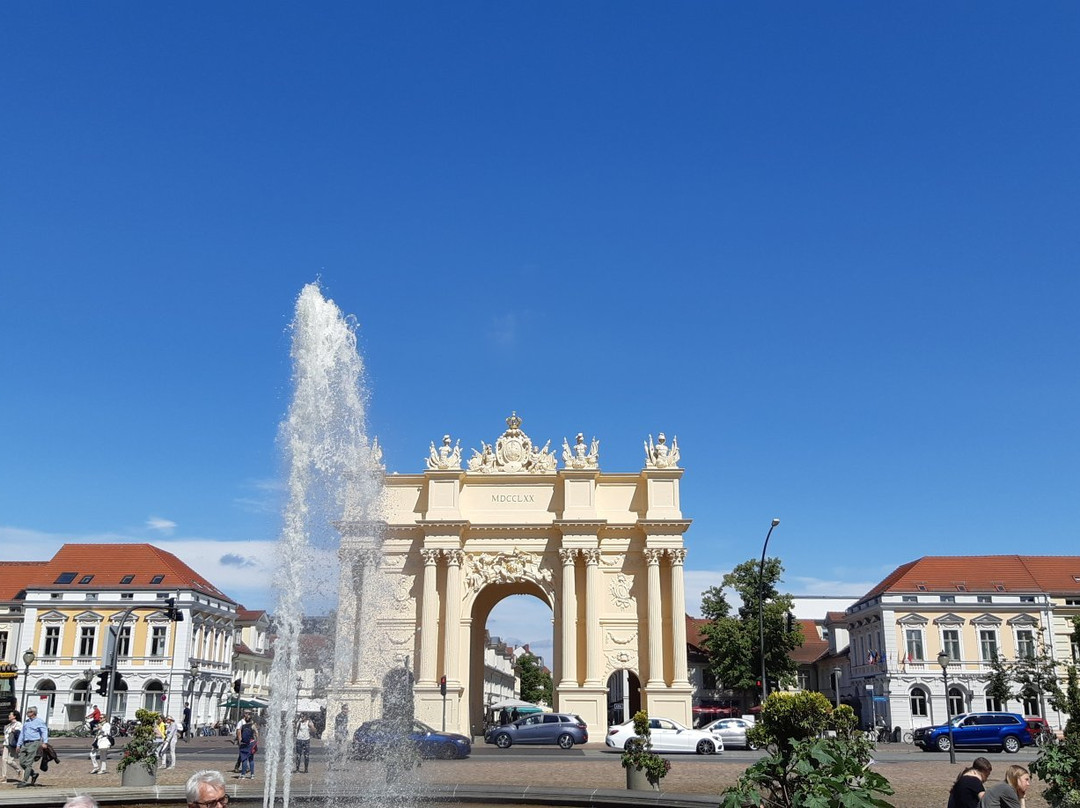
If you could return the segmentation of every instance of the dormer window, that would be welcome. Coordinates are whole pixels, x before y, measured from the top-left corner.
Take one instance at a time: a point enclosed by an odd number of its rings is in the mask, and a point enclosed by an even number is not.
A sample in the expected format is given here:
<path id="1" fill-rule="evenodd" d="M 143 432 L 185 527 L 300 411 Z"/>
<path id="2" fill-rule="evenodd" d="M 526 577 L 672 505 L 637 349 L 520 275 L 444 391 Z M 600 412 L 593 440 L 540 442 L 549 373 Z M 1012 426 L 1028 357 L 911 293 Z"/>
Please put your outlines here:
<path id="1" fill-rule="evenodd" d="M 997 583 L 996 585 L 995 583 L 995 590 L 999 592 L 1003 592 L 1007 590 L 1006 589 L 1005 585 L 1001 583 Z"/>
<path id="2" fill-rule="evenodd" d="M 163 582 L 165 576 L 160 574 L 152 577 L 150 584 L 159 584 Z"/>
<path id="3" fill-rule="evenodd" d="M 123 577 L 120 582 L 122 584 L 131 584 L 133 581 L 135 576 L 130 574 Z"/>
<path id="4" fill-rule="evenodd" d="M 966 592 L 967 590 L 966 584 L 962 583 L 957 583 L 955 586 L 957 591 L 960 592 Z"/>
<path id="5" fill-rule="evenodd" d="M 62 572 L 54 582 L 56 584 L 69 584 L 74 581 L 78 574 L 77 572 Z"/>
<path id="6" fill-rule="evenodd" d="M 89 575 L 85 575 L 80 579 L 79 583 L 84 585 L 89 583 L 93 580 L 94 576 L 93 574 Z"/>
<path id="7" fill-rule="evenodd" d="M 916 586 L 917 590 L 923 592 L 927 591 L 927 587 L 926 587 L 925 583 L 917 583 Z"/>

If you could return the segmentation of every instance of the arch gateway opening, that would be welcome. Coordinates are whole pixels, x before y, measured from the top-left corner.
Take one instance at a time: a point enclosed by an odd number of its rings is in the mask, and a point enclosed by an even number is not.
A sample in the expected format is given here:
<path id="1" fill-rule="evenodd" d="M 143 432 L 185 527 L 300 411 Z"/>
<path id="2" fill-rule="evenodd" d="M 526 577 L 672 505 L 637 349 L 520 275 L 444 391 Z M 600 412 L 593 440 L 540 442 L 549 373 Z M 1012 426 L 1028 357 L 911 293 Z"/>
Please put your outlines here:
<path id="1" fill-rule="evenodd" d="M 447 435 L 431 451 L 424 473 L 384 475 L 384 522 L 377 531 L 359 522 L 341 522 L 338 641 L 356 649 L 351 655 L 337 654 L 332 701 L 348 703 L 355 722 L 383 714 L 383 679 L 389 667 L 410 670 L 416 719 L 466 735 L 483 726 L 484 713 L 483 666 L 485 620 L 496 603 L 511 594 L 534 595 L 552 608 L 553 634 L 553 709 L 581 715 L 598 738 L 615 715 L 627 719 L 639 708 L 691 725 L 692 717 L 686 653 L 683 537 L 691 522 L 680 513 L 678 440 L 668 445 L 664 434 L 645 442 L 645 467 L 634 473 L 607 473 L 600 470 L 599 442 L 578 434 L 573 445 L 564 437 L 560 465 L 549 444 L 533 442 L 521 429 L 521 419 L 513 413 L 506 421 L 508 428 L 493 444 L 481 443 L 463 468 L 461 448 Z M 374 618 L 360 618 L 366 604 L 379 603 Z"/>

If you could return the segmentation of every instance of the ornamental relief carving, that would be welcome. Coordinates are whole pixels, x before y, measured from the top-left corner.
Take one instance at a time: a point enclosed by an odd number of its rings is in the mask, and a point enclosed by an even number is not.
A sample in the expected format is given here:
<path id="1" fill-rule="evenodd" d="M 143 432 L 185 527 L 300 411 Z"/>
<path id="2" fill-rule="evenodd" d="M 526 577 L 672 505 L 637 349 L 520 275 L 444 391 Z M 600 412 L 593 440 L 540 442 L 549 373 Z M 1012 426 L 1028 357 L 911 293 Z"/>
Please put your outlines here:
<path id="1" fill-rule="evenodd" d="M 607 639 L 609 644 L 622 646 L 623 645 L 629 645 L 637 640 L 638 634 L 636 631 L 625 637 L 617 637 L 610 630 L 607 634 Z"/>
<path id="2" fill-rule="evenodd" d="M 631 609 L 635 603 L 635 599 L 631 596 L 630 591 L 632 583 L 632 579 L 624 573 L 619 573 L 610 581 L 609 588 L 614 605 L 623 611 Z"/>
<path id="3" fill-rule="evenodd" d="M 411 592 L 416 576 L 410 575 L 400 577 L 397 583 L 393 596 L 394 600 L 399 603 L 404 603 L 411 600 Z"/>
<path id="4" fill-rule="evenodd" d="M 515 550 L 511 553 L 500 552 L 490 553 L 464 554 L 463 579 L 466 590 L 475 593 L 488 584 L 511 583 L 521 581 L 528 581 L 538 584 L 546 592 L 551 593 L 553 576 L 551 570 L 541 566 L 543 559 L 542 555 Z"/>
<path id="5" fill-rule="evenodd" d="M 616 671 L 622 669 L 639 670 L 639 658 L 637 652 L 633 650 L 617 650 L 606 654 L 604 678 L 605 680 Z"/>

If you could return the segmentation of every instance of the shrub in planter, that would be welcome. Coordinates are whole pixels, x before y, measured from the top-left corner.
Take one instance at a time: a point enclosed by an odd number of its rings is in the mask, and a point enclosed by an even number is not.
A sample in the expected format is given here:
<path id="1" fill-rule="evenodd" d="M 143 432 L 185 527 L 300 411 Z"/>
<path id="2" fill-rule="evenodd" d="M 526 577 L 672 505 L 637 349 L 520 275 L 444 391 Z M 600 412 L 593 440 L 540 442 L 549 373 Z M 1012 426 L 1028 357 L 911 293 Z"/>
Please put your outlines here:
<path id="1" fill-rule="evenodd" d="M 117 770 L 121 773 L 130 766 L 137 765 L 144 766 L 149 774 L 155 774 L 158 761 L 155 734 L 155 725 L 160 722 L 161 716 L 157 712 L 140 709 L 136 713 L 136 722 L 131 739 L 124 748 L 122 757 L 117 765 Z"/>
<path id="2" fill-rule="evenodd" d="M 636 742 L 628 743 L 621 757 L 622 766 L 627 769 L 632 768 L 645 773 L 650 784 L 657 788 L 660 780 L 670 772 L 671 765 L 669 761 L 652 752 L 651 733 L 647 711 L 642 710 L 636 713 L 633 718 L 635 734 L 637 738 Z"/>

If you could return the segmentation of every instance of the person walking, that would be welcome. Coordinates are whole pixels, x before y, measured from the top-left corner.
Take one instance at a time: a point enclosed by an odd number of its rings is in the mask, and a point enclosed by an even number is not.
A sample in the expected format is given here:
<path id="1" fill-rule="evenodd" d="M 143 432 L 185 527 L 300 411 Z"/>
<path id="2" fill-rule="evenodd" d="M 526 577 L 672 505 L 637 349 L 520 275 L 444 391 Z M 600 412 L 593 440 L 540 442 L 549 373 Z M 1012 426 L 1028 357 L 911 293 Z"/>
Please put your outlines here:
<path id="1" fill-rule="evenodd" d="M 348 741 L 349 729 L 349 709 L 347 704 L 342 704 L 334 722 L 334 747 L 327 759 L 327 768 L 333 768 L 335 764 L 340 762 L 344 759 Z"/>
<path id="2" fill-rule="evenodd" d="M 39 774 L 33 770 L 34 763 L 43 744 L 47 744 L 49 739 L 48 727 L 45 722 L 38 718 L 36 707 L 30 706 L 26 711 L 26 719 L 23 723 L 18 740 L 18 749 L 19 761 L 23 774 L 23 780 L 17 784 L 18 788 L 28 787 L 36 784 Z"/>
<path id="3" fill-rule="evenodd" d="M 240 759 L 240 771 L 238 778 L 254 779 L 254 756 L 257 749 L 258 731 L 254 721 L 248 720 L 238 732 L 238 736 Z"/>
<path id="4" fill-rule="evenodd" d="M 309 764 L 310 742 L 315 731 L 315 727 L 309 716 L 298 716 L 296 725 L 295 744 L 295 759 L 294 772 L 300 772 L 301 758 L 303 761 L 303 772 L 308 772 Z"/>
<path id="5" fill-rule="evenodd" d="M 992 771 L 992 764 L 985 757 L 979 757 L 972 762 L 971 766 L 963 769 L 951 788 L 947 808 L 978 808 L 985 791 L 985 783 Z"/>
<path id="6" fill-rule="evenodd" d="M 21 716 L 18 710 L 13 710 L 9 712 L 4 730 L 3 745 L 3 782 L 7 783 L 9 768 L 15 771 L 18 777 L 16 779 L 21 778 L 22 770 L 18 762 L 18 756 L 17 745 L 22 726 Z"/>
<path id="7" fill-rule="evenodd" d="M 165 735 L 162 758 L 159 764 L 163 768 L 171 769 L 176 767 L 176 749 L 178 738 L 179 730 L 174 718 L 170 716 L 165 719 Z"/>
<path id="8" fill-rule="evenodd" d="M 251 710 L 245 710 L 242 717 L 237 723 L 234 735 L 235 741 L 239 747 L 242 729 L 247 724 L 252 722 L 253 718 Z M 232 773 L 240 773 L 241 755 L 238 750 L 238 756 Z"/>
<path id="9" fill-rule="evenodd" d="M 113 745 L 112 732 L 112 724 L 107 721 L 99 721 L 92 744 L 90 754 L 90 759 L 93 767 L 90 774 L 105 774 L 107 769 L 107 760 L 109 751 Z"/>
<path id="10" fill-rule="evenodd" d="M 186 741 L 190 741 L 192 736 L 191 727 L 191 710 L 190 703 L 185 703 L 182 715 L 183 719 L 181 737 Z"/>

